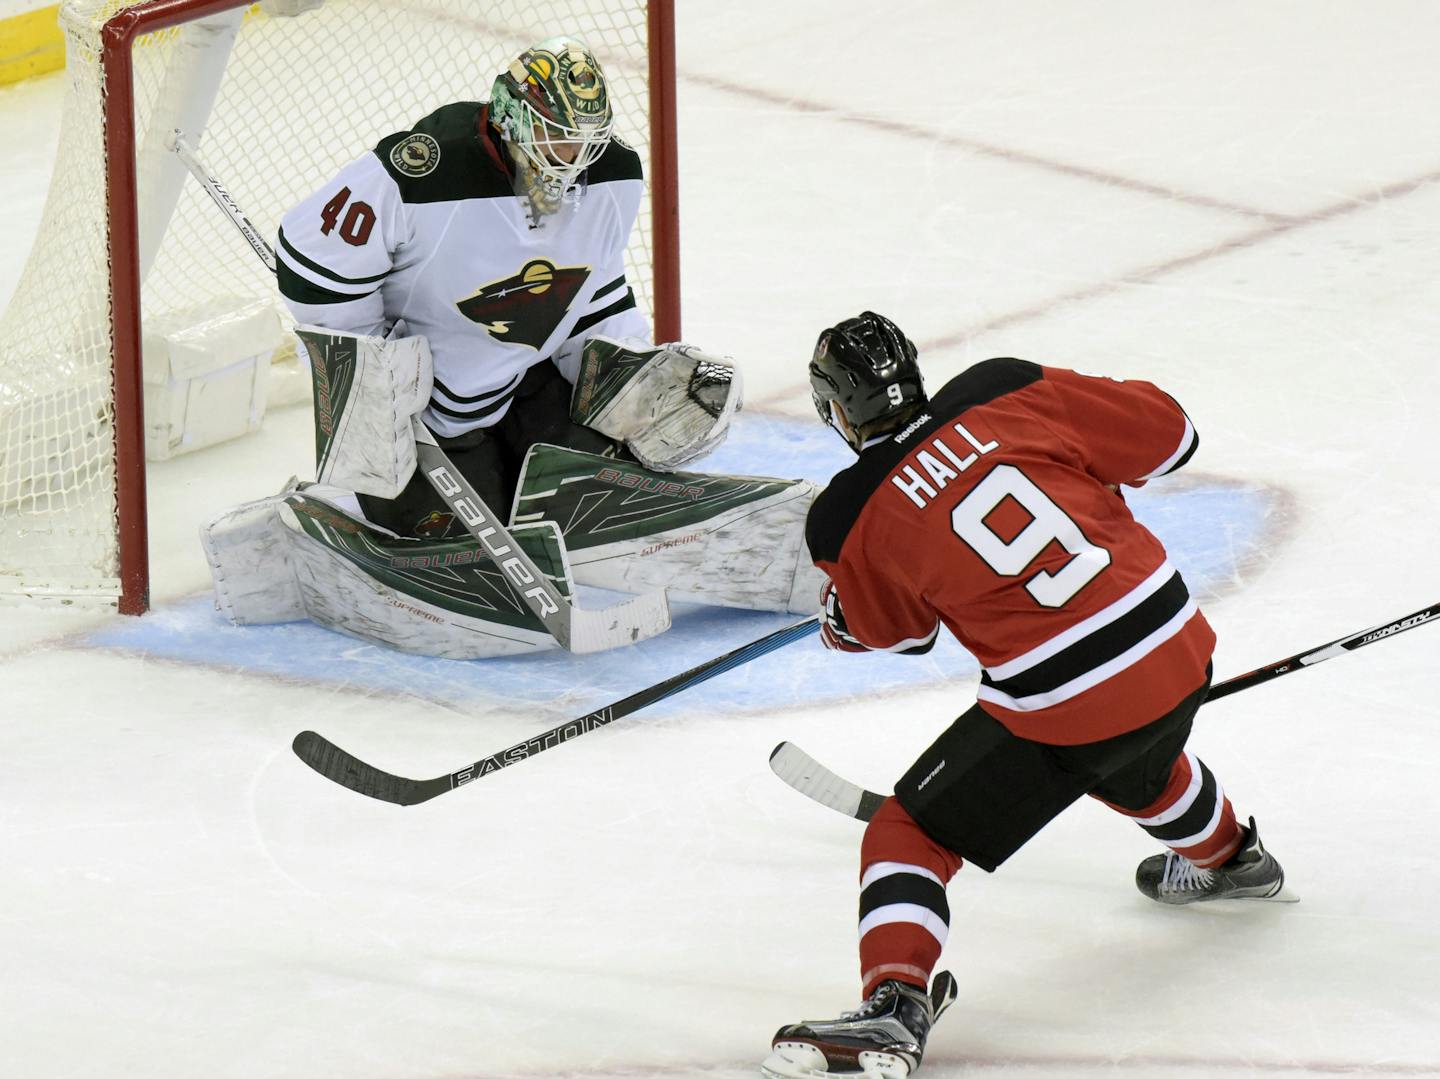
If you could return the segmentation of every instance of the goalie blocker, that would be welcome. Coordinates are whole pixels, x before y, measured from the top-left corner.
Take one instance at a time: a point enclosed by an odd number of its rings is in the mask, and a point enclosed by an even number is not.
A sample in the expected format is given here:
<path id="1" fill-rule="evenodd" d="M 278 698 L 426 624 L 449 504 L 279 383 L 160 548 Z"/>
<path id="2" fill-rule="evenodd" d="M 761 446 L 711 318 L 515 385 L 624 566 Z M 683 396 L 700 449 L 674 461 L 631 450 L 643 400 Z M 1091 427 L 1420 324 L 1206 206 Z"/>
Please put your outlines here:
<path id="1" fill-rule="evenodd" d="M 421 413 L 429 402 L 433 383 L 432 361 L 426 338 L 417 336 L 388 339 L 339 332 L 320 327 L 299 326 L 294 331 L 310 361 L 313 384 L 317 482 L 380 498 L 393 499 L 403 490 L 416 468 L 416 451 L 410 418 Z"/>

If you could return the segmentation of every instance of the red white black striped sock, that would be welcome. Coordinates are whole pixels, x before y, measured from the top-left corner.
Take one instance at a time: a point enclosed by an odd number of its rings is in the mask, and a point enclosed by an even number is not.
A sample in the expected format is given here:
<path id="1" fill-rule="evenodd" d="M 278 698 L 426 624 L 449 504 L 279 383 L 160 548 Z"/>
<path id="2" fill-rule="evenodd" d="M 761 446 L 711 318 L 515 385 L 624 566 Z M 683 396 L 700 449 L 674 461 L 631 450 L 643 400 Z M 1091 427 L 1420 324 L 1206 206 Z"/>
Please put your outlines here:
<path id="1" fill-rule="evenodd" d="M 949 913 L 944 886 L 962 865 L 961 857 L 928 837 L 894 798 L 886 799 L 869 823 L 862 841 L 859 916 L 859 942 L 863 998 L 868 996 L 879 983 L 891 978 L 926 988 L 948 933 Z"/>
<path id="2" fill-rule="evenodd" d="M 1177 759 L 1163 793 L 1148 806 L 1138 809 L 1129 809 L 1106 802 L 1119 812 L 1136 820 L 1143 830 L 1201 868 L 1215 868 L 1232 856 L 1243 843 L 1244 833 L 1237 821 L 1233 808 L 1218 780 L 1203 762 L 1186 749 Z"/>

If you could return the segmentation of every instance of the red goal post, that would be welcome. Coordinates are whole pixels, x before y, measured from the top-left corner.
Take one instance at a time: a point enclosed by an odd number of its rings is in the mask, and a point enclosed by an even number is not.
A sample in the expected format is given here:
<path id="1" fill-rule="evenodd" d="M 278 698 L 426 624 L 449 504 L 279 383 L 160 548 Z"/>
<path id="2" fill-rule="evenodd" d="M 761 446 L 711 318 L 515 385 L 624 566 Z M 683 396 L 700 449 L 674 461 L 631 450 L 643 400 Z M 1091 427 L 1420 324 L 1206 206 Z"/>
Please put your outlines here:
<path id="1" fill-rule="evenodd" d="M 180 122 L 262 232 L 272 237 L 280 213 L 379 138 L 448 101 L 485 98 L 493 76 L 526 44 L 561 33 L 578 34 L 596 53 L 615 87 L 618 130 L 644 157 L 650 194 L 629 253 L 629 276 L 661 342 L 680 339 L 673 0 L 278 0 L 153 0 L 125 5 L 109 0 L 70 0 L 61 8 L 69 42 L 70 89 L 54 179 L 35 248 L 0 329 L 0 592 L 113 598 L 122 613 L 141 613 L 149 607 L 150 582 L 146 482 L 146 404 L 158 334 L 173 329 L 176 340 L 226 318 L 225 306 L 279 302 L 248 249 L 193 184 L 153 162 L 156 128 Z M 103 172 L 100 266 L 85 267 L 86 195 L 76 169 Z M 4 331 L 23 322 L 29 326 L 59 326 L 48 338 Z M 60 283 L 79 280 L 104 294 L 76 299 Z"/>

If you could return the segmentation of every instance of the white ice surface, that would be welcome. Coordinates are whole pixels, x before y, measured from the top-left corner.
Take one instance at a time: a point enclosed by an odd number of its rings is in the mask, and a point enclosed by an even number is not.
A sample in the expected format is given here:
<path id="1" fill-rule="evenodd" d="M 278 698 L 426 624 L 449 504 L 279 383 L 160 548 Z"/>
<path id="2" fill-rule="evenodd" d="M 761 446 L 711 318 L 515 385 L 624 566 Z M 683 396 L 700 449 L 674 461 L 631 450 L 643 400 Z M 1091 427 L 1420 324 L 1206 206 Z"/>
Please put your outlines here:
<path id="1" fill-rule="evenodd" d="M 868 306 L 892 316 L 922 343 L 932 386 L 983 356 L 1008 355 L 1157 381 L 1185 403 L 1203 437 L 1194 470 L 1278 489 L 1265 546 L 1206 607 L 1220 637 L 1216 674 L 1230 675 L 1440 600 L 1437 428 L 1440 419 L 1440 9 L 1427 2 L 1018 3 L 678 0 L 685 337 L 740 359 L 754 409 L 805 417 L 804 362 L 819 328 Z M 768 774 L 767 751 L 789 737 L 856 781 L 882 789 L 973 695 L 973 680 L 783 711 L 666 705 L 412 810 L 372 802 L 319 780 L 288 752 L 294 732 L 312 726 L 382 767 L 421 777 L 445 772 L 607 700 L 581 685 L 547 708 L 494 701 L 458 710 L 437 700 L 152 657 L 89 643 L 113 614 L 0 605 L 0 1076 L 282 1077 L 749 1076 L 778 1024 L 853 1006 L 856 824 L 803 801 Z M 944 961 L 960 978 L 960 1001 L 935 1031 L 921 1076 L 1440 1076 L 1440 877 L 1431 826 L 1440 815 L 1440 629 L 1425 627 L 1205 709 L 1193 742 L 1245 814 L 1254 813 L 1304 901 L 1293 907 L 1160 910 L 1139 897 L 1129 879 L 1150 842 L 1096 804 L 1076 806 L 992 877 L 966 867 L 949 889 L 954 921 Z M 269 491 L 307 464 L 308 417 L 292 409 L 248 441 L 150 468 L 157 618 L 206 587 L 195 527 L 210 512 Z M 45 192 L 62 76 L 0 91 L 0 298 L 12 288 Z M 823 671 L 813 640 L 726 676 L 755 686 Z"/>

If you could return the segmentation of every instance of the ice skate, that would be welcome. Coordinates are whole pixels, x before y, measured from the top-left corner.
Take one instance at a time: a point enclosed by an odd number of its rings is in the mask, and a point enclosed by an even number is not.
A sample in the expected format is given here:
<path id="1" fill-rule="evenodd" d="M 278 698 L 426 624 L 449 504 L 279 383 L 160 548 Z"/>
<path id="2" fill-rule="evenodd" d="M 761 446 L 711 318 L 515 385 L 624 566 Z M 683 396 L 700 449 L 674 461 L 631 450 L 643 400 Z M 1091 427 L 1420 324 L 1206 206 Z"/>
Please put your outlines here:
<path id="1" fill-rule="evenodd" d="M 883 981 L 857 1010 L 843 1013 L 839 1019 L 782 1026 L 773 1040 L 771 1054 L 762 1064 L 762 1074 L 770 1079 L 812 1079 L 817 1076 L 846 1075 L 877 1079 L 905 1079 L 919 1066 L 930 1027 L 955 998 L 955 981 L 948 971 L 938 973 L 928 995 L 923 988 L 893 980 Z"/>
<path id="2" fill-rule="evenodd" d="M 1221 899 L 1255 899 L 1279 902 L 1295 902 L 1299 898 L 1284 889 L 1285 876 L 1281 865 L 1262 845 L 1253 816 L 1248 821 L 1245 843 L 1228 861 L 1213 869 L 1203 869 L 1172 850 L 1144 859 L 1137 868 L 1136 883 L 1139 890 L 1149 898 L 1168 905 L 1179 905 Z"/>

